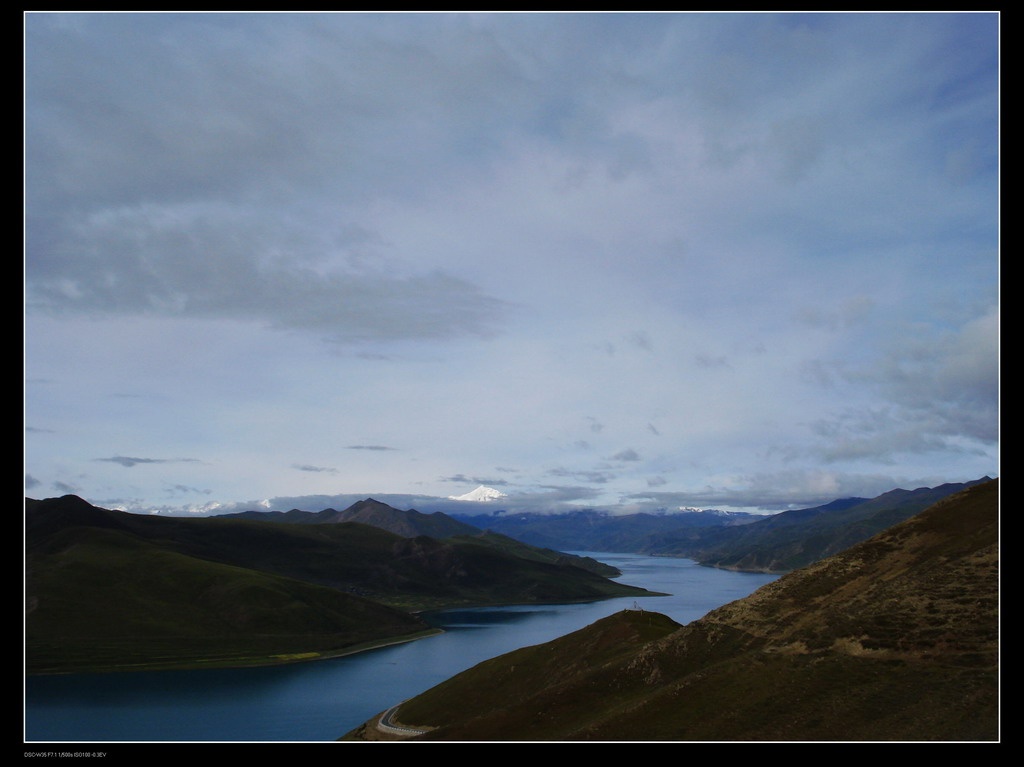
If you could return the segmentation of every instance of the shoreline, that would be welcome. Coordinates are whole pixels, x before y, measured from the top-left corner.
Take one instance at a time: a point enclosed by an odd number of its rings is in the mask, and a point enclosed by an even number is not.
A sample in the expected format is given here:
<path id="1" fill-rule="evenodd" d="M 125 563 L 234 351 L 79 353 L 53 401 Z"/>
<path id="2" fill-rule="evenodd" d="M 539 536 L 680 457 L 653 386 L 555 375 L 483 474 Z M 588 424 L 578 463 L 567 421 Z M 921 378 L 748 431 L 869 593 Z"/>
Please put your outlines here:
<path id="1" fill-rule="evenodd" d="M 432 627 L 415 633 L 384 638 L 347 646 L 336 650 L 283 653 L 245 658 L 204 660 L 200 658 L 112 666 L 102 665 L 72 669 L 38 670 L 25 670 L 25 677 L 36 677 L 68 675 L 201 670 L 208 669 L 249 668 L 329 660 L 385 647 L 419 640 L 445 633 L 444 628 Z M 549 604 L 574 604 L 596 602 L 625 597 L 625 595 L 571 600 L 477 603 L 422 608 L 415 610 L 406 610 L 410 614 L 420 616 L 451 610 L 522 606 Z M 666 593 L 645 590 L 644 594 L 634 594 L 637 598 L 671 596 Z"/>
<path id="2" fill-rule="evenodd" d="M 328 660 L 428 638 L 445 633 L 444 629 L 432 628 L 415 633 L 374 640 L 327 651 L 285 653 L 247 658 L 211 660 L 196 659 L 155 663 L 144 663 L 116 666 L 99 666 L 92 668 L 47 671 L 43 670 L 25 671 L 26 677 L 37 677 L 82 674 L 96 674 L 195 670 L 262 667 Z"/>

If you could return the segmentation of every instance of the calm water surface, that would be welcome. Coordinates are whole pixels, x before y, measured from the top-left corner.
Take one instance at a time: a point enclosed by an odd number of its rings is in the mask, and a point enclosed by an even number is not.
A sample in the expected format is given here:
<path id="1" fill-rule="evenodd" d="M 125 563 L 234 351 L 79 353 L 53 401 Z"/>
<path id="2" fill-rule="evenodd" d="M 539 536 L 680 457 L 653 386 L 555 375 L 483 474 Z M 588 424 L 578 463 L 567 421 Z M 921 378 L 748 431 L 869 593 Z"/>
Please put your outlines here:
<path id="1" fill-rule="evenodd" d="M 573 552 L 590 555 L 623 570 L 622 582 L 672 594 L 666 597 L 612 599 L 595 603 L 454 610 L 427 616 L 433 624 L 446 629 L 446 634 L 332 660 L 264 668 L 70 675 L 26 679 L 25 740 L 41 742 L 260 741 L 325 741 L 337 738 L 393 704 L 413 696 L 482 661 L 517 648 L 549 641 L 635 604 L 665 614 L 685 624 L 721 605 L 745 596 L 777 576 L 733 572 L 701 567 L 690 560 L 625 554 Z"/>

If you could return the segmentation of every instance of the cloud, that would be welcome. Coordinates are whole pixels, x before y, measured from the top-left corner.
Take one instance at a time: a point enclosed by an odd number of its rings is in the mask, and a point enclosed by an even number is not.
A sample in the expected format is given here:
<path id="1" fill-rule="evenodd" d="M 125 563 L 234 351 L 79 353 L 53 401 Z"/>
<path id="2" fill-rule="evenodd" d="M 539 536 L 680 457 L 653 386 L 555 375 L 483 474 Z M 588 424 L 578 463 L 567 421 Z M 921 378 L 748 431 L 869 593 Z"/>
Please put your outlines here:
<path id="1" fill-rule="evenodd" d="M 329 467 L 323 467 L 304 464 L 293 464 L 292 468 L 300 471 L 318 473 L 330 473 L 335 474 L 337 473 L 337 469 Z"/>
<path id="2" fill-rule="evenodd" d="M 202 489 L 181 484 L 176 484 L 167 488 L 168 494 L 172 495 L 183 494 L 189 495 L 194 494 L 210 495 L 213 491 L 210 489 Z"/>
<path id="3" fill-rule="evenodd" d="M 874 378 L 895 403 L 911 411 L 936 419 L 938 431 L 948 434 L 965 434 L 981 441 L 992 442 L 997 439 L 999 384 L 999 311 L 994 305 L 954 330 L 935 333 L 919 333 L 912 336 L 913 340 L 891 351 L 875 372 Z"/>
<path id="4" fill-rule="evenodd" d="M 649 334 L 645 331 L 637 330 L 639 331 L 634 331 L 628 335 L 626 340 L 634 347 L 647 351 L 652 351 L 652 343 Z"/>
<path id="5" fill-rule="evenodd" d="M 277 496 L 266 499 L 227 503 L 214 502 L 177 506 L 131 503 L 132 510 L 172 515 L 197 514 L 227 514 L 250 510 L 281 510 L 298 509 L 308 511 L 319 511 L 329 508 L 342 510 L 369 497 L 402 510 L 415 509 L 427 513 L 437 511 L 463 514 L 476 513 L 491 513 L 495 507 L 482 504 L 467 504 L 442 496 L 390 493 L 352 494 L 314 494 L 294 496 Z M 501 510 L 546 513 L 555 513 L 580 509 L 580 503 L 595 500 L 601 493 L 593 488 L 577 486 L 545 485 L 534 491 L 507 496 L 499 500 Z"/>
<path id="6" fill-rule="evenodd" d="M 844 372 L 844 364 L 836 360 L 806 359 L 800 362 L 799 373 L 801 379 L 823 389 L 832 389 L 836 384 L 837 378 L 842 377 Z"/>
<path id="7" fill-rule="evenodd" d="M 633 462 L 641 460 L 640 456 L 636 451 L 631 448 L 627 448 L 611 456 L 611 460 L 627 462 Z"/>
<path id="8" fill-rule="evenodd" d="M 30 474 L 26 473 L 24 483 L 25 489 L 31 489 L 38 486 L 42 483 Z"/>
<path id="9" fill-rule="evenodd" d="M 188 463 L 201 463 L 200 459 L 189 458 L 167 459 L 145 458 L 121 456 L 114 456 L 107 458 L 96 458 L 95 461 L 108 462 L 116 463 L 125 467 L 130 468 L 140 464 Z"/>
<path id="10" fill-rule="evenodd" d="M 823 438 L 822 442 L 808 447 L 806 454 L 826 463 L 864 460 L 893 464 L 902 454 L 953 453 L 984 455 L 985 451 L 977 445 L 962 444 L 956 439 L 966 432 L 964 419 L 953 413 L 938 414 L 934 406 L 929 406 L 928 411 L 893 407 L 878 409 L 851 410 L 831 419 L 823 419 L 810 424 L 813 432 Z M 955 420 L 960 427 L 951 430 L 949 420 Z"/>
<path id="11" fill-rule="evenodd" d="M 91 493 L 109 494 L 129 468 L 170 459 L 113 456 L 106 470 L 80 457 L 108 456 L 111 436 L 145 456 L 217 455 L 218 465 L 173 478 L 185 486 L 212 487 L 224 498 L 273 498 L 314 489 L 445 493 L 444 477 L 485 478 L 514 463 L 518 490 L 565 478 L 596 490 L 607 505 L 635 490 L 708 485 L 754 499 L 756 487 L 716 477 L 764 475 L 770 501 L 774 472 L 803 469 L 927 476 L 997 461 L 998 399 L 998 14 L 29 14 L 25 24 L 25 226 L 26 380 L 48 382 L 26 392 L 26 421 L 62 434 L 27 438 L 25 470 L 37 477 L 78 477 Z M 313 444 L 329 445 L 357 451 L 334 474 L 292 462 Z M 132 493 L 164 500 L 160 471 L 131 472 Z M 574 464 L 568 455 L 606 458 L 630 444 L 643 461 Z M 986 299 L 993 311 L 968 312 Z"/>
<path id="12" fill-rule="evenodd" d="M 257 322 L 277 329 L 306 331 L 339 343 L 490 336 L 500 324 L 506 306 L 463 277 L 436 266 L 417 267 L 418 253 L 391 253 L 386 236 L 356 220 L 350 210 L 364 201 L 442 183 L 452 170 L 445 164 L 464 154 L 463 134 L 488 130 L 475 117 L 492 106 L 509 113 L 512 90 L 493 90 L 494 82 L 461 65 L 468 46 L 488 46 L 486 35 L 456 34 L 457 47 L 427 48 L 367 32 L 367 26 L 416 39 L 421 30 L 453 31 L 445 18 L 420 20 L 288 14 L 273 19 L 242 15 L 213 18 L 198 14 L 79 17 L 73 26 L 60 14 L 34 14 L 26 18 L 28 68 L 33 83 L 26 100 L 27 147 L 26 293 L 28 309 L 63 316 L 169 316 Z M 479 55 L 502 58 L 502 48 L 493 43 Z M 418 117 L 445 117 L 433 131 Z M 447 152 L 438 152 L 438 141 L 451 142 Z M 456 107 L 450 96 L 466 88 Z M 506 80 L 523 79 L 506 67 Z"/>
<path id="13" fill-rule="evenodd" d="M 804 374 L 834 388 L 840 380 L 860 386 L 869 386 L 880 394 L 876 405 L 847 408 L 810 422 L 811 432 L 820 439 L 808 445 L 803 454 L 827 462 L 867 460 L 889 463 L 904 455 L 944 453 L 981 455 L 998 440 L 999 384 L 999 340 L 997 308 L 991 307 L 952 330 L 917 326 L 911 333 L 894 334 L 900 341 L 890 341 L 876 361 L 858 366 L 824 363 L 817 360 L 804 367 Z"/>
<path id="14" fill-rule="evenodd" d="M 603 484 L 608 482 L 613 479 L 615 475 L 607 472 L 592 470 L 572 470 L 561 467 L 546 470 L 546 475 L 550 476 L 570 478 L 596 484 Z"/>
<path id="15" fill-rule="evenodd" d="M 487 477 L 469 477 L 464 474 L 458 474 L 439 478 L 439 481 L 448 482 L 492 486 L 505 486 L 510 485 L 508 481 L 504 479 Z"/>
<path id="16" fill-rule="evenodd" d="M 859 295 L 846 298 L 836 307 L 825 309 L 819 307 L 805 306 L 797 314 L 798 321 L 812 328 L 819 329 L 824 329 L 834 332 L 851 327 L 864 321 L 870 314 L 875 306 L 875 301 L 867 296 Z"/>
<path id="17" fill-rule="evenodd" d="M 468 282 L 437 269 L 421 273 L 400 274 L 367 257 L 368 266 L 360 263 L 355 245 L 341 237 L 313 235 L 307 229 L 317 226 L 317 221 L 278 221 L 264 210 L 241 212 L 229 204 L 199 202 L 174 205 L 145 203 L 79 215 L 69 212 L 63 221 L 36 222 L 47 233 L 29 232 L 26 276 L 28 309 L 59 316 L 164 316 L 259 322 L 274 329 L 308 331 L 335 342 L 354 343 L 408 339 L 436 339 L 467 335 L 481 337 L 494 333 L 505 303 L 489 297 Z"/>
<path id="18" fill-rule="evenodd" d="M 702 353 L 695 356 L 694 359 L 698 366 L 709 369 L 718 368 L 726 368 L 731 367 L 727 357 L 723 355 L 716 356 Z"/>
<path id="19" fill-rule="evenodd" d="M 703 508 L 727 507 L 779 511 L 797 508 L 811 508 L 840 498 L 853 497 L 871 498 L 899 487 L 910 489 L 942 483 L 933 477 L 913 479 L 880 474 L 866 475 L 819 469 L 809 470 L 797 469 L 768 473 L 760 473 L 738 478 L 733 486 L 707 486 L 701 490 L 670 492 L 644 492 L 627 495 L 626 499 L 637 503 L 636 508 L 675 508 L 689 506 Z M 970 481 L 979 477 L 964 477 L 958 481 Z"/>

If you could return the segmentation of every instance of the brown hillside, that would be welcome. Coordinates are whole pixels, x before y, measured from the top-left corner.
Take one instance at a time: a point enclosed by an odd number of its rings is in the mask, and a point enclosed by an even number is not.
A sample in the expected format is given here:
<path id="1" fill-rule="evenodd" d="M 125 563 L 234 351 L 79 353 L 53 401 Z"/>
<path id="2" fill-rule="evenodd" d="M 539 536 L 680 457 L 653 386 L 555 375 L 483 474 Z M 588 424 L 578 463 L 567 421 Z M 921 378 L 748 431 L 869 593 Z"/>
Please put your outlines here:
<path id="1" fill-rule="evenodd" d="M 618 652 L 592 656 L 599 637 L 623 633 L 616 624 L 637 617 L 623 612 L 560 640 L 486 662 L 402 705 L 397 718 L 404 723 L 438 728 L 417 738 L 433 740 L 785 740 L 859 741 L 994 740 L 998 738 L 998 481 L 991 481 L 946 498 L 917 516 L 835 556 L 802 569 L 661 638 L 624 639 Z M 564 667 L 556 675 L 544 656 Z M 502 696 L 487 693 L 497 679 Z"/>

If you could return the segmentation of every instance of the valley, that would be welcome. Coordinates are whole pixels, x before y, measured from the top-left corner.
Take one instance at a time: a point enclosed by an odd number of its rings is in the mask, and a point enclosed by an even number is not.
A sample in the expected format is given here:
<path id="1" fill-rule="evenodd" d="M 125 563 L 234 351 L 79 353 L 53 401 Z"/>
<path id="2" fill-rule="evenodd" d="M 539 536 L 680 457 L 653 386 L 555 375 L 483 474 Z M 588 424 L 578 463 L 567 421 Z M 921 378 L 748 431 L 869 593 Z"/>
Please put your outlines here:
<path id="1" fill-rule="evenodd" d="M 960 486 L 895 492 L 742 523 L 708 525 L 702 535 L 734 535 L 773 525 L 821 539 L 821 519 L 846 514 L 855 527 L 876 516 L 904 513 L 906 506 L 933 500 L 927 508 L 844 550 L 783 575 L 744 573 L 740 567 L 700 566 L 688 558 L 626 554 L 564 553 L 436 515 L 413 515 L 367 499 L 351 515 L 371 513 L 378 526 L 347 520 L 345 512 L 268 512 L 190 519 L 135 515 L 95 507 L 74 496 L 26 502 L 26 671 L 35 678 L 130 670 L 142 685 L 152 671 L 170 675 L 258 667 L 316 666 L 330 680 L 335 663 L 358 657 L 369 672 L 393 652 L 401 668 L 430 674 L 408 679 L 413 689 L 382 687 L 378 713 L 409 697 L 392 716 L 394 726 L 424 729 L 414 740 L 990 740 L 998 736 L 998 480 L 981 480 Z M 571 622 L 532 637 L 500 628 L 505 620 L 532 620 L 550 610 Z M 474 643 L 452 651 L 453 667 L 438 662 L 435 641 L 469 641 L 492 620 L 503 645 Z M 346 739 L 381 739 L 371 712 L 357 713 L 376 699 L 360 697 Z M 643 560 L 672 575 L 656 583 L 629 569 L 640 588 L 606 579 Z M 452 536 L 436 539 L 408 527 L 408 538 L 381 526 L 423 522 L 446 525 Z M 430 636 L 428 660 L 413 660 L 418 643 L 394 645 Z M 738 594 L 707 587 L 718 578 L 735 578 Z"/>

